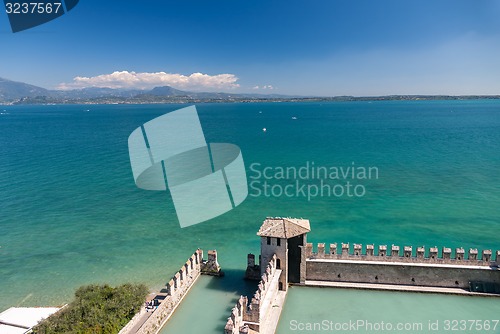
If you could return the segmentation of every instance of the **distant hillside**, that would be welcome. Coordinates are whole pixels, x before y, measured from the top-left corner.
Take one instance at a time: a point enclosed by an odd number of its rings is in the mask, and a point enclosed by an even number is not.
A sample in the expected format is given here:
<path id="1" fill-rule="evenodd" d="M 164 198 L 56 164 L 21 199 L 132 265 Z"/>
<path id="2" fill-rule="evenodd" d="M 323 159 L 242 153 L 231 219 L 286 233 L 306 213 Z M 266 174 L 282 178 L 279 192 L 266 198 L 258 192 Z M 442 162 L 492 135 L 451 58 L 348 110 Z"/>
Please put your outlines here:
<path id="1" fill-rule="evenodd" d="M 68 90 L 50 90 L 32 85 L 0 78 L 0 103 L 72 103 L 85 102 L 92 103 L 92 100 L 98 100 L 97 103 L 106 103 L 107 99 L 112 103 L 121 102 L 125 103 L 127 102 L 140 103 L 140 101 L 149 102 L 158 102 L 171 99 L 177 101 L 180 99 L 186 99 L 190 101 L 209 100 L 259 99 L 274 98 L 292 98 L 292 96 L 279 95 L 251 94 L 243 94 L 216 92 L 195 92 L 179 90 L 169 86 L 156 87 L 150 90 L 128 89 L 120 89 L 93 87 L 80 89 Z"/>
<path id="2" fill-rule="evenodd" d="M 80 89 L 70 90 L 57 90 L 51 91 L 52 95 L 59 98 L 68 99 L 88 99 L 104 97 L 117 97 L 128 98 L 136 96 L 144 92 L 140 90 L 132 90 L 116 89 L 108 88 L 92 87 Z"/>
<path id="3" fill-rule="evenodd" d="M 51 92 L 46 89 L 32 85 L 20 82 L 13 81 L 2 78 L 0 78 L 0 101 L 9 101 L 26 97 L 46 96 L 50 96 Z"/>
<path id="4" fill-rule="evenodd" d="M 158 96 L 185 96 L 189 94 L 189 92 L 187 92 L 175 89 L 169 86 L 164 86 L 160 87 L 156 87 L 151 90 L 147 92 L 143 92 L 143 94 L 146 94 Z"/>
<path id="5" fill-rule="evenodd" d="M 17 104 L 35 104 L 58 103 L 152 103 L 175 102 L 194 102 L 214 100 L 217 101 L 251 99 L 282 98 L 291 98 L 291 96 L 270 95 L 256 94 L 236 94 L 217 92 L 195 92 L 179 90 L 169 86 L 156 87 L 150 90 L 128 89 L 120 89 L 93 87 L 81 89 L 67 90 L 50 90 L 32 85 L 0 78 L 0 103 Z"/>
<path id="6" fill-rule="evenodd" d="M 469 99 L 500 99 L 500 95 L 479 95 L 457 96 L 435 95 L 401 95 L 360 97 L 346 96 L 322 97 L 291 96 L 274 94 L 245 94 L 214 92 L 195 92 L 178 90 L 169 86 L 156 87 L 150 90 L 101 88 L 97 87 L 69 90 L 50 90 L 32 85 L 0 78 L 0 104 L 115 104 L 119 103 L 128 104 L 163 103 L 190 103 L 213 102 L 243 102 L 274 101 L 278 102 L 289 101 L 374 101 L 401 100 L 446 100 Z"/>

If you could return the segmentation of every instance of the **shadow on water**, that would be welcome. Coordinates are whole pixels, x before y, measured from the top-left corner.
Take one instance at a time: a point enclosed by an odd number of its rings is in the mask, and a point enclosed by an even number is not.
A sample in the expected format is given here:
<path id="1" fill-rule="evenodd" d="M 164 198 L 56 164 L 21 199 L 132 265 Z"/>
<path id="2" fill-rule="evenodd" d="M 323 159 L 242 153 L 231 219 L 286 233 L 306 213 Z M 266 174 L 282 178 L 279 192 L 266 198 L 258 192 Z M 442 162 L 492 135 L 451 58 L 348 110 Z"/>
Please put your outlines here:
<path id="1" fill-rule="evenodd" d="M 234 269 L 228 268 L 223 270 L 226 276 L 218 277 L 204 276 L 200 278 L 186 298 L 181 304 L 175 314 L 160 333 L 165 334 L 178 333 L 182 330 L 189 333 L 194 333 L 202 331 L 205 333 L 222 333 L 227 320 L 231 313 L 231 309 L 235 306 L 241 294 L 242 295 L 251 298 L 257 288 L 258 281 L 244 280 L 245 271 L 241 269 Z M 196 316 L 199 321 L 196 322 L 188 321 Z M 200 309 L 205 311 L 200 313 Z"/>
<path id="2" fill-rule="evenodd" d="M 245 270 L 237 269 L 227 269 L 223 270 L 225 275 L 222 277 L 210 280 L 209 284 L 207 284 L 206 288 L 216 290 L 232 293 L 237 295 L 252 296 L 257 288 L 258 282 L 259 281 L 247 280 L 244 279 L 245 274 Z"/>
<path id="3" fill-rule="evenodd" d="M 245 270 L 237 269 L 227 269 L 223 271 L 225 276 L 221 277 L 214 277 L 205 288 L 209 289 L 216 290 L 251 297 L 255 292 L 257 288 L 258 281 L 244 279 L 245 274 Z M 160 291 L 160 293 L 167 293 L 168 291 L 166 287 L 168 283 L 168 281 Z M 238 300 L 236 298 L 235 302 Z"/>
<path id="4" fill-rule="evenodd" d="M 230 314 L 232 309 L 239 299 L 240 295 L 247 296 L 250 300 L 257 289 L 258 281 L 248 280 L 244 279 L 245 271 L 240 269 L 228 269 L 224 270 L 225 276 L 218 278 L 212 278 L 206 287 L 208 289 L 221 291 L 234 296 L 226 306 L 216 325 L 216 330 L 223 331 L 227 318 Z"/>

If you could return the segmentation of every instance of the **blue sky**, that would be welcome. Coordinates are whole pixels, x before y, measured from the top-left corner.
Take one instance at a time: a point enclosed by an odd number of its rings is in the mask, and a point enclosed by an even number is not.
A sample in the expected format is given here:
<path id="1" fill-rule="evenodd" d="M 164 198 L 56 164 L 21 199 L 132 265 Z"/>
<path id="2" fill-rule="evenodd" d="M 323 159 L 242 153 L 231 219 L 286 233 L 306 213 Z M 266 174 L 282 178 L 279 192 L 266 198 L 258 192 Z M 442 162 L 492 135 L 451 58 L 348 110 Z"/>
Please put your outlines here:
<path id="1" fill-rule="evenodd" d="M 79 5 L 62 17 L 39 27 L 14 34 L 10 31 L 7 15 L 0 15 L 0 77 L 26 82 L 49 88 L 77 88 L 90 86 L 132 87 L 147 88 L 151 86 L 169 84 L 180 89 L 192 90 L 314 95 L 454 94 L 500 94 L 500 1 L 442 1 L 339 1 L 331 0 L 245 1 L 241 0 L 193 1 L 114 1 L 80 0 Z"/>

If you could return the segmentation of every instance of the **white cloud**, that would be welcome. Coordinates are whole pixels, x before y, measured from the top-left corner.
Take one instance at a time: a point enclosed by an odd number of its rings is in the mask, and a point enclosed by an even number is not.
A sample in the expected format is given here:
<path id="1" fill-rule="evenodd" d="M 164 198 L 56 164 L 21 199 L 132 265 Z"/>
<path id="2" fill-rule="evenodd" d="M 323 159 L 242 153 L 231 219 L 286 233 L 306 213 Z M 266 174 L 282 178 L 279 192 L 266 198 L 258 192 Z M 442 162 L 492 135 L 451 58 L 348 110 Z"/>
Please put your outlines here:
<path id="1" fill-rule="evenodd" d="M 71 83 L 62 83 L 57 87 L 60 89 L 77 89 L 91 87 L 126 88 L 135 89 L 148 89 L 160 86 L 170 86 L 180 89 L 205 90 L 234 89 L 240 86 L 237 82 L 238 78 L 233 74 L 223 74 L 211 75 L 200 73 L 194 73 L 187 75 L 174 73 L 158 72 L 151 73 L 145 72 L 140 73 L 125 71 L 116 71 L 110 74 L 104 74 L 91 77 L 76 76 Z"/>
<path id="2" fill-rule="evenodd" d="M 271 85 L 268 85 L 258 86 L 259 85 L 252 87 L 252 89 L 257 90 L 261 89 L 264 90 L 272 90 L 275 88 Z"/>

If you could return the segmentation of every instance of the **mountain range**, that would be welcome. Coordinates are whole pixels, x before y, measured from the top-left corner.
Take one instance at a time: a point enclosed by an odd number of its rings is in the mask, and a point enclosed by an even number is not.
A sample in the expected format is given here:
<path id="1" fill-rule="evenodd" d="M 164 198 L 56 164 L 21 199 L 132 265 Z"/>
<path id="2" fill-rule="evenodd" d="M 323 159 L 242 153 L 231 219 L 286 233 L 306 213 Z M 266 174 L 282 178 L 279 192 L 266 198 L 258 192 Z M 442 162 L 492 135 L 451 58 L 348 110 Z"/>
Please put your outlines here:
<path id="1" fill-rule="evenodd" d="M 51 90 L 25 83 L 0 78 L 0 103 L 56 103 L 79 102 L 100 102 L 109 100 L 112 102 L 143 101 L 154 101 L 167 99 L 208 100 L 242 99 L 279 98 L 293 98 L 290 96 L 271 94 L 267 95 L 263 94 L 240 94 L 205 92 L 195 92 L 178 90 L 169 86 L 157 87 L 149 90 L 129 89 L 118 89 L 93 87 L 80 89 L 66 90 Z"/>
<path id="2" fill-rule="evenodd" d="M 28 84 L 9 80 L 0 77 L 0 101 L 6 101 L 18 99 L 25 97 L 43 96 L 47 96 L 51 94 L 51 91 L 43 88 Z"/>
<path id="3" fill-rule="evenodd" d="M 25 83 L 0 78 L 0 104 L 112 104 L 127 103 L 132 104 L 155 103 L 188 103 L 211 102 L 245 102 L 274 101 L 278 102 L 289 101 L 370 101 L 395 100 L 451 100 L 474 99 L 500 99 L 500 95 L 463 95 L 459 96 L 441 95 L 401 95 L 356 97 L 350 96 L 317 97 L 311 96 L 293 96 L 274 94 L 237 94 L 218 92 L 195 92 L 179 90 L 169 86 L 156 87 L 148 90 L 132 89 L 119 89 L 92 87 L 88 88 L 68 90 L 50 90 Z"/>

